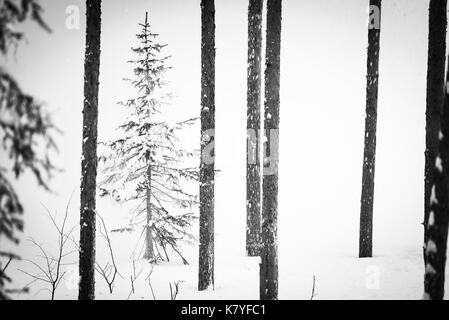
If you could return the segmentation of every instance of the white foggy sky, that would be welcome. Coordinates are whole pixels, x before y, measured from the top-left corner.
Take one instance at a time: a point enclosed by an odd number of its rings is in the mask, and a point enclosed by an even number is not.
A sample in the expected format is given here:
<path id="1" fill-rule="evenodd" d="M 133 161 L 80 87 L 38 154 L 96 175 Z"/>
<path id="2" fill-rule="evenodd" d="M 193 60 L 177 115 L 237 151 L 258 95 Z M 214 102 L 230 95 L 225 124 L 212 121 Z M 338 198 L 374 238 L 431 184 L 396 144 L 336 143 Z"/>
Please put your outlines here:
<path id="1" fill-rule="evenodd" d="M 335 245 L 350 249 L 356 254 L 358 234 L 363 148 L 367 32 L 366 25 L 368 0 L 283 0 L 281 69 L 279 240 L 305 246 L 316 245 L 318 250 Z M 383 0 L 381 38 L 378 137 L 374 218 L 375 253 L 381 253 L 390 240 L 395 245 L 421 246 L 423 199 L 425 96 L 427 59 L 428 1 L 416 0 Z M 58 138 L 60 153 L 57 158 L 64 171 L 53 179 L 51 185 L 56 194 L 48 194 L 36 187 L 33 179 L 27 176 L 16 183 L 21 198 L 25 205 L 26 235 L 43 237 L 49 224 L 44 218 L 41 202 L 53 210 L 62 211 L 72 191 L 76 190 L 71 207 L 73 224 L 78 220 L 83 88 L 84 28 L 84 1 L 46 0 L 41 2 L 45 10 L 45 18 L 54 31 L 50 36 L 32 25 L 26 26 L 28 43 L 20 46 L 16 56 L 6 61 L 7 68 L 19 81 L 23 88 L 45 102 L 54 113 L 56 123 L 65 133 Z M 125 114 L 115 103 L 132 92 L 121 79 L 130 74 L 130 46 L 136 43 L 134 35 L 147 10 L 154 33 L 159 33 L 161 42 L 167 43 L 173 69 L 169 78 L 173 92 L 177 97 L 173 103 L 171 116 L 188 117 L 200 115 L 200 0 L 121 1 L 105 0 L 103 6 L 102 43 L 99 112 L 99 141 L 108 139 Z M 244 239 L 245 209 L 246 71 L 247 39 L 247 0 L 216 0 L 216 92 L 217 152 L 216 225 L 228 225 L 229 236 L 223 231 L 222 239 Z M 81 12 L 81 29 L 67 31 L 65 11 L 68 5 L 79 5 Z M 107 201 L 99 200 L 98 208 L 105 218 L 114 207 Z M 199 131 L 196 137 L 199 147 Z"/>

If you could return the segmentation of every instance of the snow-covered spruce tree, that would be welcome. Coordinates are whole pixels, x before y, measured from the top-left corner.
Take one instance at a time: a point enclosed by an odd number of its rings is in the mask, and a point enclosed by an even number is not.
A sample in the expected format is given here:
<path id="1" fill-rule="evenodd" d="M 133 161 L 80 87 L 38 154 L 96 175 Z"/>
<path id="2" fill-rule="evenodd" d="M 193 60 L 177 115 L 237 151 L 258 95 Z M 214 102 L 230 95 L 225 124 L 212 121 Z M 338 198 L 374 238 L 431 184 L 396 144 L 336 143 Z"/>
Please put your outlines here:
<path id="1" fill-rule="evenodd" d="M 79 287 L 79 300 L 91 300 L 95 299 L 95 260 L 96 226 L 96 188 L 97 166 L 97 138 L 98 104 L 99 79 L 100 59 L 101 17 L 101 0 L 86 0 L 86 43 L 84 73 L 84 91 L 83 124 L 82 158 L 81 167 L 80 228 L 79 253 L 79 272 L 80 276 Z"/>
<path id="2" fill-rule="evenodd" d="M 441 113 L 444 97 L 444 79 L 446 52 L 447 3 L 447 0 L 431 0 L 429 4 L 429 14 L 428 55 L 427 83 L 426 102 L 426 138 L 425 161 L 425 171 L 424 218 L 423 227 L 424 225 L 424 244 L 423 249 L 425 266 L 427 264 L 426 260 L 425 247 L 428 241 L 427 230 L 427 224 L 429 219 L 430 207 L 431 183 L 435 160 L 438 150 L 438 135 Z"/>
<path id="3" fill-rule="evenodd" d="M 215 5 L 214 0 L 201 0 L 201 77 L 201 153 L 200 176 L 200 220 L 199 235 L 200 239 L 199 252 L 198 285 L 198 291 L 213 289 L 214 285 L 214 206 L 215 200 L 214 196 L 215 184 L 215 166 L 214 161 L 215 149 L 209 147 L 214 147 L 215 141 L 214 133 L 215 127 L 215 60 L 216 56 L 215 47 Z"/>
<path id="4" fill-rule="evenodd" d="M 262 18 L 263 0 L 250 0 L 248 10 L 248 64 L 247 87 L 247 127 L 248 131 L 247 140 L 247 158 L 246 189 L 247 213 L 246 236 L 246 251 L 249 256 L 257 256 L 260 251 L 261 211 L 261 175 L 259 151 L 260 131 L 261 99 L 261 92 L 262 70 L 261 64 L 262 48 Z"/>
<path id="5" fill-rule="evenodd" d="M 100 145 L 102 149 L 100 159 L 104 176 L 99 185 L 102 196 L 112 196 L 117 202 L 127 202 L 132 201 L 136 203 L 136 209 L 130 226 L 116 231 L 134 230 L 140 226 L 144 226 L 144 258 L 154 262 L 161 260 L 169 260 L 169 252 L 174 251 L 187 265 L 187 261 L 183 256 L 178 242 L 187 241 L 191 239 L 188 229 L 195 218 L 192 209 L 197 202 L 197 197 L 187 190 L 190 182 L 198 181 L 198 169 L 185 166 L 187 160 L 194 156 L 195 152 L 181 148 L 178 136 L 183 128 L 194 123 L 195 119 L 171 123 L 164 120 L 163 107 L 169 104 L 170 97 L 164 77 L 168 69 L 167 62 L 169 57 L 162 54 L 164 46 L 157 42 L 158 35 L 151 32 L 147 13 L 144 24 L 140 24 L 141 31 L 137 36 L 140 45 L 132 49 L 136 58 L 130 61 L 136 76 L 132 79 L 127 79 L 135 90 L 135 96 L 119 104 L 130 110 L 130 115 L 119 128 L 121 138 Z"/>
<path id="6" fill-rule="evenodd" d="M 278 180 L 279 140 L 280 90 L 281 23 L 282 15 L 282 0 L 268 0 L 267 5 L 266 58 L 265 81 L 265 129 L 267 132 L 267 142 L 265 146 L 264 156 L 263 189 L 262 216 L 262 243 L 260 273 L 260 300 L 278 300 L 278 260 L 277 231 L 278 209 Z"/>
<path id="7" fill-rule="evenodd" d="M 376 140 L 377 118 L 378 94 L 379 72 L 380 31 L 381 23 L 381 0 L 370 0 L 370 19 L 368 29 L 367 72 L 366 104 L 364 147 L 363 170 L 361 199 L 360 222 L 359 249 L 359 257 L 363 258 L 372 257 L 373 223 L 374 185 L 376 154 Z"/>
<path id="8" fill-rule="evenodd" d="M 17 194 L 8 178 L 8 169 L 7 164 L 11 163 L 13 173 L 17 179 L 26 171 L 30 171 L 36 177 L 38 184 L 48 191 L 49 188 L 47 182 L 55 168 L 49 159 L 51 149 L 57 150 L 51 134 L 54 128 L 50 116 L 43 106 L 33 97 L 25 93 L 14 79 L 3 66 L 0 66 L 0 139 L 3 152 L 8 155 L 1 160 L 4 161 L 9 157 L 10 162 L 3 162 L 0 166 L 0 242 L 9 241 L 15 243 L 19 243 L 19 234 L 23 229 L 23 223 L 22 219 L 23 207 Z M 0 1 L 0 55 L 7 56 L 11 48 L 17 47 L 25 35 L 16 28 L 16 26 L 29 20 L 33 20 L 45 30 L 50 31 L 49 27 L 45 24 L 42 18 L 42 9 L 38 2 L 34 0 L 23 1 L 15 0 Z M 4 271 L 10 260 L 20 258 L 12 252 L 6 252 L 0 248 L 0 300 L 9 298 L 10 291 L 5 288 L 6 283 L 11 281 Z"/>

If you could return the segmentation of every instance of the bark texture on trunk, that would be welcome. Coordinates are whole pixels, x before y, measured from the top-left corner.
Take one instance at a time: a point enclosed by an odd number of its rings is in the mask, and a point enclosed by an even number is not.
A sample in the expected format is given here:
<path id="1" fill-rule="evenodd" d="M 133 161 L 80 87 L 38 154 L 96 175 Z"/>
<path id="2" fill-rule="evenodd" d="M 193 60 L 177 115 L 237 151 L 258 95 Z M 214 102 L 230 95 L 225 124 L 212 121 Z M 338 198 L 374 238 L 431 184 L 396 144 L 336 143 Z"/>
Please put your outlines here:
<path id="1" fill-rule="evenodd" d="M 214 181 L 215 167 L 213 161 L 207 161 L 204 156 L 206 153 L 210 153 L 210 147 L 214 142 L 214 137 L 210 130 L 215 130 L 215 9 L 214 0 L 201 0 L 202 43 L 201 48 L 201 59 L 202 63 L 201 78 L 201 146 L 200 183 L 200 230 L 198 288 L 200 291 L 214 288 Z"/>
<path id="2" fill-rule="evenodd" d="M 274 300 L 278 299 L 278 268 L 277 235 L 278 197 L 278 176 L 279 134 L 278 136 L 279 124 L 280 94 L 280 61 L 281 39 L 281 22 L 282 0 L 268 0 L 267 5 L 266 63 L 265 78 L 265 129 L 267 132 L 267 143 L 265 144 L 264 159 L 263 192 L 262 217 L 262 246 L 260 272 L 260 300 Z"/>
<path id="3" fill-rule="evenodd" d="M 98 104 L 100 53 L 101 17 L 101 0 L 86 0 L 87 15 L 86 26 L 86 45 L 85 60 L 83 121 L 82 168 L 80 220 L 79 271 L 80 275 L 79 288 L 79 300 L 93 300 L 95 297 L 95 242 L 96 220 L 96 187 L 97 165 L 97 138 Z"/>
<path id="4" fill-rule="evenodd" d="M 369 18 L 375 19 L 374 23 L 370 22 L 368 32 L 368 47 L 367 70 L 366 108 L 364 147 L 363 172 L 362 183 L 360 221 L 359 250 L 359 258 L 372 257 L 373 225 L 373 212 L 374 190 L 376 143 L 377 111 L 378 99 L 379 65 L 380 37 L 381 5 L 381 0 L 370 0 L 370 15 L 375 14 Z"/>
<path id="5" fill-rule="evenodd" d="M 146 200 L 146 204 L 147 224 L 145 230 L 145 248 L 144 259 L 150 260 L 154 260 L 154 248 L 153 244 L 152 225 L 152 220 L 151 197 L 151 164 L 148 164 L 147 171 L 147 179 Z"/>
<path id="6" fill-rule="evenodd" d="M 446 76 L 446 85 L 441 77 L 444 73 L 445 61 L 447 14 L 447 0 L 431 0 L 429 10 L 429 52 L 427 88 L 427 112 L 426 143 L 428 142 L 426 153 L 426 186 L 428 194 L 426 198 L 424 256 L 425 266 L 424 299 L 440 300 L 444 298 L 445 269 L 446 263 L 448 229 L 449 217 L 449 106 L 449 94 L 447 86 L 449 79 L 449 69 Z"/>
<path id="7" fill-rule="evenodd" d="M 424 207 L 424 244 L 423 249 L 424 261 L 426 265 L 425 247 L 428 241 L 427 229 L 427 225 L 429 218 L 430 206 L 431 184 L 433 169 L 438 148 L 438 135 L 441 113 L 444 97 L 444 79 L 446 47 L 446 37 L 447 15 L 446 11 L 447 5 L 447 0 L 431 0 L 429 7 L 429 21 L 428 54 L 427 86 L 426 109 L 426 139 L 425 162 L 425 184 Z"/>
<path id="8" fill-rule="evenodd" d="M 424 287 L 425 291 L 424 298 L 434 300 L 443 300 L 444 296 L 445 273 L 449 219 L 449 93 L 446 91 L 444 106 L 442 113 L 440 129 L 438 136 L 438 153 L 432 166 L 431 187 L 429 202 L 430 207 L 429 216 L 427 223 L 427 241 L 425 247 L 425 256 L 426 262 Z M 447 80 L 449 82 L 449 71 Z"/>
<path id="9" fill-rule="evenodd" d="M 247 138 L 247 173 L 246 188 L 247 196 L 246 200 L 247 210 L 246 241 L 246 251 L 249 256 L 256 256 L 260 254 L 261 212 L 261 176 L 259 150 L 260 132 L 261 96 L 261 90 L 262 70 L 261 66 L 262 46 L 262 18 L 263 0 L 250 0 L 248 11 L 248 62 L 247 95 L 247 127 L 248 131 Z"/>

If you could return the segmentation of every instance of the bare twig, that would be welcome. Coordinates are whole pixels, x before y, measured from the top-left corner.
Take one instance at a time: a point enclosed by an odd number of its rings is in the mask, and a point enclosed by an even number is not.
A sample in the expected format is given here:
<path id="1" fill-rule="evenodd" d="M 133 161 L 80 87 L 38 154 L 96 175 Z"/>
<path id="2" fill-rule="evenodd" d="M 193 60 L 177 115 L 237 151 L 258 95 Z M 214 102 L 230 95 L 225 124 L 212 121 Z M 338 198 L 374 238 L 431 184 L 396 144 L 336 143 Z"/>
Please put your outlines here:
<path id="1" fill-rule="evenodd" d="M 107 284 L 111 295 L 113 292 L 114 286 L 117 274 L 123 279 L 122 275 L 118 271 L 112 247 L 112 243 L 107 230 L 106 224 L 103 218 L 97 213 L 101 223 L 100 227 L 100 231 L 101 235 L 106 239 L 107 245 L 109 249 L 109 253 L 111 260 L 111 265 L 108 261 L 104 267 L 97 263 L 96 264 L 96 268 L 97 272 L 101 275 Z"/>
<path id="2" fill-rule="evenodd" d="M 110 258 L 111 258 L 111 263 L 108 262 L 103 266 L 98 263 L 98 260 L 95 261 L 95 269 L 101 276 L 105 281 L 107 283 L 110 294 L 112 294 L 115 286 L 115 282 L 117 275 L 124 280 L 124 278 L 118 270 L 117 264 L 116 263 L 111 240 L 108 233 L 105 221 L 97 212 L 96 214 L 100 220 L 100 233 L 105 239 L 108 246 Z M 75 247 L 77 252 L 79 252 L 79 246 L 76 240 L 73 237 L 69 239 Z"/>
<path id="3" fill-rule="evenodd" d="M 50 292 L 51 296 L 51 300 L 54 300 L 56 291 L 65 275 L 65 272 L 62 272 L 61 267 L 64 266 L 63 259 L 75 251 L 66 252 L 65 250 L 67 242 L 73 232 L 74 228 L 66 232 L 66 227 L 70 202 L 72 197 L 70 197 L 65 210 L 65 214 L 61 225 L 59 226 L 56 220 L 56 216 L 54 216 L 50 213 L 49 209 L 43 206 L 50 220 L 57 231 L 58 235 L 58 245 L 56 258 L 52 254 L 45 249 L 42 244 L 40 244 L 32 238 L 28 239 L 32 244 L 39 249 L 40 253 L 37 257 L 42 259 L 44 266 L 43 266 L 36 262 L 31 260 L 23 260 L 32 264 L 38 271 L 35 273 L 28 272 L 21 269 L 17 269 L 32 278 L 34 280 L 30 284 L 37 281 L 43 282 L 49 285 L 50 289 L 46 288 L 44 289 Z"/>
<path id="4" fill-rule="evenodd" d="M 138 279 L 141 274 L 143 270 L 142 267 L 136 274 L 136 270 L 135 261 L 134 259 L 132 263 L 133 267 L 133 271 L 130 277 L 131 285 L 131 290 L 129 294 L 127 299 L 129 300 L 130 296 L 135 293 L 135 289 L 134 284 L 137 279 Z"/>
<path id="5" fill-rule="evenodd" d="M 316 278 L 314 274 L 313 279 L 313 284 L 311 298 L 310 300 L 312 300 L 318 295 L 315 293 L 316 283 Z"/>
<path id="6" fill-rule="evenodd" d="M 184 281 L 178 281 L 173 283 L 174 287 L 170 281 L 169 284 L 171 300 L 175 301 L 179 293 L 179 284 L 183 282 Z"/>
<path id="7" fill-rule="evenodd" d="M 149 284 L 152 295 L 154 300 L 156 300 L 156 298 L 153 288 L 151 280 L 151 276 L 153 272 L 154 269 L 153 264 L 149 274 L 146 278 L 145 280 L 147 280 Z"/>

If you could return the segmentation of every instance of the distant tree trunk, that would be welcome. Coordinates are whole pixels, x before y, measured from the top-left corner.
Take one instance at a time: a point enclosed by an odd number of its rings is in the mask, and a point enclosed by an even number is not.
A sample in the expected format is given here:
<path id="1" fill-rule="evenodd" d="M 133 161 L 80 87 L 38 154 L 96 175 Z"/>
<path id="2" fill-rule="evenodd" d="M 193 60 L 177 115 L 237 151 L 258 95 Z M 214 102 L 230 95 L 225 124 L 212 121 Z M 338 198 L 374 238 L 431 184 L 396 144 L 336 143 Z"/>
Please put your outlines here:
<path id="1" fill-rule="evenodd" d="M 431 0 L 429 7 L 429 21 L 428 54 L 427 86 L 426 109 L 426 139 L 425 162 L 425 168 L 424 223 L 424 241 L 423 252 L 425 265 L 427 264 L 426 260 L 425 247 L 428 241 L 427 229 L 427 225 L 429 218 L 430 206 L 431 184 L 433 168 L 438 150 L 438 134 L 441 112 L 443 106 L 444 94 L 444 76 L 446 48 L 446 37 L 447 15 L 446 11 L 447 5 L 447 0 Z"/>
<path id="2" fill-rule="evenodd" d="M 86 0 L 87 15 L 86 26 L 86 42 L 84 88 L 83 127 L 82 162 L 81 200 L 80 213 L 80 234 L 79 257 L 79 270 L 80 274 L 79 289 L 79 300 L 93 300 L 95 297 L 95 241 L 96 219 L 96 187 L 97 165 L 97 138 L 98 104 L 100 53 L 101 17 L 101 0 Z"/>
<path id="3" fill-rule="evenodd" d="M 148 164 L 147 171 L 147 175 L 146 180 L 147 178 L 146 197 L 146 212 L 147 224 L 145 230 L 145 250 L 144 259 L 150 260 L 154 260 L 154 251 L 152 231 L 152 220 L 151 197 L 151 164 Z"/>
<path id="4" fill-rule="evenodd" d="M 379 67 L 380 35 L 381 9 L 381 0 L 370 0 L 370 18 L 368 30 L 368 47 L 367 70 L 366 107 L 364 152 L 361 200 L 360 223 L 359 258 L 372 257 L 373 225 L 373 212 L 374 190 L 376 143 L 377 112 L 378 98 Z"/>
<path id="5" fill-rule="evenodd" d="M 246 238 L 246 251 L 249 256 L 256 256 L 260 254 L 261 210 L 260 198 L 261 192 L 261 177 L 259 152 L 260 130 L 261 98 L 261 85 L 262 73 L 261 69 L 262 41 L 262 18 L 263 0 L 249 0 L 248 19 L 248 68 L 247 91 L 247 127 L 248 131 L 247 138 L 247 183 L 246 187 L 247 193 L 247 215 Z"/>
<path id="6" fill-rule="evenodd" d="M 278 195 L 278 183 L 279 137 L 278 133 L 279 127 L 280 85 L 280 60 L 281 38 L 281 20 L 282 0 L 268 0 L 267 5 L 266 65 L 265 76 L 265 129 L 267 132 L 268 143 L 267 141 L 264 156 L 263 194 L 262 217 L 262 246 L 260 272 L 260 300 L 276 300 L 278 297 L 278 268 L 277 235 Z"/>
<path id="7" fill-rule="evenodd" d="M 214 284 L 214 179 L 215 169 L 214 162 L 207 159 L 207 153 L 216 151 L 210 149 L 214 142 L 214 137 L 212 133 L 215 128 L 215 9 L 214 0 L 201 0 L 202 37 L 201 58 L 202 62 L 201 89 L 201 138 L 202 136 L 201 147 L 200 182 L 200 225 L 199 266 L 198 289 L 201 291 L 213 288 Z"/>
<path id="8" fill-rule="evenodd" d="M 433 173 L 431 177 L 431 192 L 429 202 L 430 207 L 429 216 L 427 223 L 427 241 L 425 245 L 425 258 L 426 262 L 424 287 L 425 289 L 424 299 L 437 300 L 443 300 L 444 294 L 445 273 L 448 231 L 449 223 L 449 122 L 449 94 L 446 92 L 443 112 L 442 112 L 440 137 L 439 142 L 439 153 L 432 168 Z M 449 73 L 447 79 L 449 82 Z"/>

